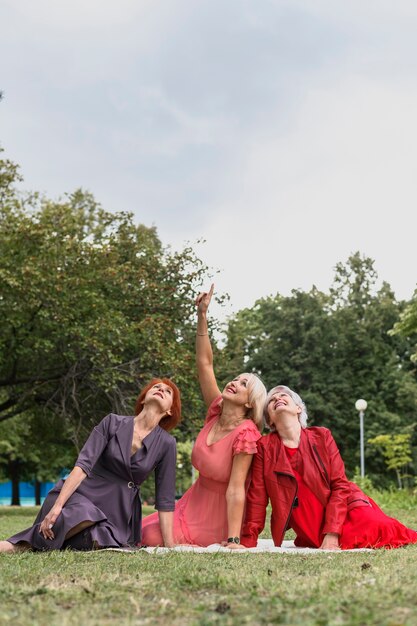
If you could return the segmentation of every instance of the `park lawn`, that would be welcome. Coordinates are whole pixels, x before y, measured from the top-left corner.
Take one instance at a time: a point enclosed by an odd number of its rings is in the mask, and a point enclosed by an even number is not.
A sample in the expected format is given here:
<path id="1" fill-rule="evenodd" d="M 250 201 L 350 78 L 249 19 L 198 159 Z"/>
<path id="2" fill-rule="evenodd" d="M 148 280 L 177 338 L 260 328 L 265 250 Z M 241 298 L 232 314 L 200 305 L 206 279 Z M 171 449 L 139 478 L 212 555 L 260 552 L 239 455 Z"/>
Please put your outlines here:
<path id="1" fill-rule="evenodd" d="M 399 549 L 357 553 L 271 554 L 196 554 L 172 552 L 165 554 L 101 552 L 86 552 L 26 553 L 15 555 L 0 555 L 0 624 L 53 626 L 82 625 L 201 625 L 280 624 L 309 626 L 342 625 L 415 626 L 417 622 L 417 545 Z M 0 539 L 29 526 L 38 509 L 0 507 Z M 392 499 L 386 498 L 385 511 L 412 527 L 417 528 L 417 509 L 414 497 L 393 509 Z"/>

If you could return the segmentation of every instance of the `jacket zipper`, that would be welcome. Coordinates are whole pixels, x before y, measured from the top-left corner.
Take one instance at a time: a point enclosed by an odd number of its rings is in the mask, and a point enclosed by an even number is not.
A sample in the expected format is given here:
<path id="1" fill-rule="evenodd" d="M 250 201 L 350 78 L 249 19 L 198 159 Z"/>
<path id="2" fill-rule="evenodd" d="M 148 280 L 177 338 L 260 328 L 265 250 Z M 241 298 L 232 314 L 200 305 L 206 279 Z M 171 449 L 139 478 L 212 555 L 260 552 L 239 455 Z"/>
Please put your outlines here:
<path id="1" fill-rule="evenodd" d="M 298 494 L 298 483 L 295 477 L 291 474 L 285 472 L 281 472 L 277 471 L 276 474 L 285 476 L 289 477 L 295 481 L 296 485 L 296 489 L 295 494 L 292 501 L 290 509 L 284 528 L 281 538 L 281 545 L 284 538 L 286 530 L 287 530 L 289 522 L 292 512 L 293 506 Z"/>
<path id="2" fill-rule="evenodd" d="M 330 482 L 329 478 L 328 473 L 320 456 L 318 452 L 317 448 L 315 444 L 313 444 L 313 449 L 320 464 L 325 476 L 327 483 L 330 489 Z"/>

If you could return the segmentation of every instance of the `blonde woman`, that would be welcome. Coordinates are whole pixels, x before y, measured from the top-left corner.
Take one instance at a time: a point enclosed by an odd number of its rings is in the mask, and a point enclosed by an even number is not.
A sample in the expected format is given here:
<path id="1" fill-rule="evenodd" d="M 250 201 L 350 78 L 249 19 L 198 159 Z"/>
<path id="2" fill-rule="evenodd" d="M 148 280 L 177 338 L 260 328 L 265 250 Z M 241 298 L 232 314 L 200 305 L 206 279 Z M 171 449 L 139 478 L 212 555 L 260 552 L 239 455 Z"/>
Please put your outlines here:
<path id="1" fill-rule="evenodd" d="M 174 516 L 174 540 L 176 544 L 187 544 L 205 546 L 215 543 L 221 543 L 231 548 L 239 546 L 250 467 L 260 438 L 263 421 L 262 411 L 266 395 L 266 390 L 261 380 L 253 373 L 242 373 L 232 380 L 220 391 L 214 374 L 212 349 L 208 333 L 207 312 L 213 293 L 213 284 L 210 291 L 199 295 L 196 302 L 198 315 L 196 343 L 196 358 L 198 375 L 203 398 L 208 409 L 204 425 L 197 438 L 193 450 L 191 460 L 199 475 L 197 480 L 176 504 Z M 143 519 L 143 544 L 149 546 L 164 545 L 156 513 Z"/>

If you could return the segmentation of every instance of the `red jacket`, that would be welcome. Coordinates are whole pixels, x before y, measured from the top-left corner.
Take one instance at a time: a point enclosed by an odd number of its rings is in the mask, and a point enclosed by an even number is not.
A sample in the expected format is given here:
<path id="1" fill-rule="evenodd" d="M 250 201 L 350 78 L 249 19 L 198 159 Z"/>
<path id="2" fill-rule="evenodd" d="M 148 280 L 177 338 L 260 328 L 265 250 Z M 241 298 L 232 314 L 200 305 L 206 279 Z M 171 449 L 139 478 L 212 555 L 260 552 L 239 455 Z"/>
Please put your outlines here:
<path id="1" fill-rule="evenodd" d="M 248 547 L 256 547 L 259 533 L 263 530 L 265 524 L 266 510 L 269 499 L 272 507 L 271 532 L 275 545 L 281 545 L 287 528 L 298 489 L 297 481 L 293 473 L 283 445 L 278 434 L 274 432 L 263 437 L 257 442 L 258 452 L 254 456 L 251 472 L 252 476 L 247 496 L 246 513 L 241 535 L 241 543 Z M 310 427 L 301 431 L 299 451 L 302 455 L 304 471 L 303 480 L 316 496 L 326 510 L 322 533 L 341 533 L 348 509 L 360 506 L 369 506 L 369 500 L 357 486 L 347 480 L 343 461 L 330 430 L 323 427 Z"/>

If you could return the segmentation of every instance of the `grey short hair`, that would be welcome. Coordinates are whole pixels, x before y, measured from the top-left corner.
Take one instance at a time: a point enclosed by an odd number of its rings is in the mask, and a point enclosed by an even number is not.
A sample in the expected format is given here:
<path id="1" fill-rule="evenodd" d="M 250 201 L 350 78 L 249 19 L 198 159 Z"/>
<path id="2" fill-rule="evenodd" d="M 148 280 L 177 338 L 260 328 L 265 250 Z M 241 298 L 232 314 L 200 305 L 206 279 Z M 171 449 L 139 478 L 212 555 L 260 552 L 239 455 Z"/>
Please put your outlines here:
<path id="1" fill-rule="evenodd" d="M 298 417 L 300 424 L 302 428 L 306 428 L 308 418 L 307 409 L 305 404 L 299 395 L 288 387 L 283 385 L 278 385 L 270 390 L 267 395 L 266 400 L 264 406 L 264 416 L 266 424 L 270 430 L 275 430 L 275 426 L 270 423 L 268 412 L 268 406 L 272 396 L 279 391 L 284 391 L 289 394 L 297 406 L 301 407 L 301 412 Z"/>

